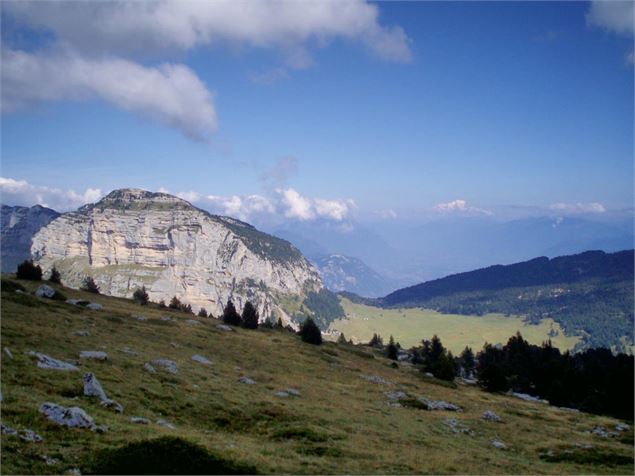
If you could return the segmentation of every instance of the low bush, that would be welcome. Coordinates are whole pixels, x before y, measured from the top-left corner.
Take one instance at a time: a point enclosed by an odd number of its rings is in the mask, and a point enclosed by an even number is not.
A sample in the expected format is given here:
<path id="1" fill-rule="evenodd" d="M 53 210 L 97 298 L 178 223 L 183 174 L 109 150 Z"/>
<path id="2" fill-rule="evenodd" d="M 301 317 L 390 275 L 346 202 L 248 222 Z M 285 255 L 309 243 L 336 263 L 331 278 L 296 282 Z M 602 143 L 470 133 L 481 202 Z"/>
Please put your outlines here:
<path id="1" fill-rule="evenodd" d="M 19 265 L 18 264 L 16 275 L 17 278 L 26 280 L 39 281 L 42 279 L 42 271 L 40 265 L 34 265 L 31 260 L 26 260 Z"/>

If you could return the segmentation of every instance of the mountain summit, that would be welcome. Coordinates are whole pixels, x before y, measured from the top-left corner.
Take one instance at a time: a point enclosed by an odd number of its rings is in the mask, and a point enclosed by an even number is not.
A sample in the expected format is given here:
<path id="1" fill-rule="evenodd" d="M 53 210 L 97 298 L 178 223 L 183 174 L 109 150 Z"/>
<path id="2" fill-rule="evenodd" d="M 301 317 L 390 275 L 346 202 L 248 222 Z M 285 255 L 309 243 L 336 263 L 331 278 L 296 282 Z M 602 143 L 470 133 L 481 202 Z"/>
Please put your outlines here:
<path id="1" fill-rule="evenodd" d="M 203 307 L 218 316 L 229 298 L 241 307 L 248 299 L 256 305 L 262 317 L 280 318 L 293 325 L 297 319 L 307 315 L 320 319 L 319 311 L 312 311 L 311 303 L 329 298 L 317 272 L 296 248 L 286 241 L 259 231 L 252 226 L 232 218 L 213 215 L 175 196 L 136 189 L 120 189 L 112 192 L 96 203 L 86 205 L 74 212 L 66 213 L 41 229 L 33 238 L 31 254 L 45 273 L 54 266 L 61 272 L 63 283 L 78 288 L 86 277 L 91 275 L 103 293 L 128 298 L 138 287 L 145 286 L 152 301 L 167 301 L 175 296 L 195 309 Z"/>

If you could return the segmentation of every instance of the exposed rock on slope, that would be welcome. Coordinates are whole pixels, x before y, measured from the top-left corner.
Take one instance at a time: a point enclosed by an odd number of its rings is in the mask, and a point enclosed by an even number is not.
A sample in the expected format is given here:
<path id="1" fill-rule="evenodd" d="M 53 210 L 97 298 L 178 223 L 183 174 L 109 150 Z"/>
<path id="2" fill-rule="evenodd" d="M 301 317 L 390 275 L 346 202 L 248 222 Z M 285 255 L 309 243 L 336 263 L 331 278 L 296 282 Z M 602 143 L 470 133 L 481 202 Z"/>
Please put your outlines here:
<path id="1" fill-rule="evenodd" d="M 48 225 L 52 221 L 59 216 L 59 212 L 37 205 L 32 207 L 12 206 L 2 205 L 0 215 L 1 259 L 1 268 L 2 272 L 15 272 L 18 264 L 30 258 L 30 251 L 33 236 L 44 226 Z"/>
<path id="2" fill-rule="evenodd" d="M 85 276 L 92 276 L 103 293 L 123 297 L 130 297 L 136 288 L 145 285 L 152 301 L 169 300 L 175 295 L 183 302 L 192 305 L 194 309 L 204 307 L 218 316 L 230 296 L 239 308 L 249 299 L 256 305 L 262 318 L 270 316 L 289 321 L 294 313 L 307 313 L 303 301 L 309 294 L 319 292 L 323 286 L 318 274 L 301 253 L 288 242 L 261 232 L 247 224 L 231 218 L 212 215 L 179 198 L 163 193 L 153 193 L 136 189 L 115 190 L 97 203 L 84 206 L 74 212 L 64 214 L 39 231 L 33 239 L 32 256 L 46 273 L 53 265 L 61 272 L 63 282 L 72 287 L 80 287 Z"/>

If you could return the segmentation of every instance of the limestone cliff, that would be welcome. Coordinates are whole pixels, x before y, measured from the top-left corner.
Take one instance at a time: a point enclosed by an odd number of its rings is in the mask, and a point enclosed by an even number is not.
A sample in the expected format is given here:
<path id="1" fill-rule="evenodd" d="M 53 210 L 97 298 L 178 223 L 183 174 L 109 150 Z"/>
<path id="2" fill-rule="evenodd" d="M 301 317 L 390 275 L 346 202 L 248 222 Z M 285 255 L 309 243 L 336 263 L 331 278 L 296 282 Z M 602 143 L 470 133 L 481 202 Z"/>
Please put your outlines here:
<path id="1" fill-rule="evenodd" d="M 152 301 L 169 300 L 174 296 L 196 309 L 203 307 L 218 316 L 230 297 L 240 309 L 246 300 L 251 300 L 257 307 L 262 318 L 270 316 L 290 323 L 293 316 L 312 314 L 303 304 L 306 296 L 320 294 L 323 285 L 317 272 L 295 247 L 286 241 L 261 232 L 250 225 L 231 218 L 212 215 L 179 198 L 163 193 L 154 193 L 136 189 L 115 190 L 97 203 L 84 206 L 75 212 L 65 213 L 42 229 L 34 236 L 31 251 L 32 256 L 45 272 L 54 266 L 61 272 L 63 282 L 72 287 L 80 287 L 85 276 L 92 276 L 103 293 L 128 298 L 138 287 L 145 285 Z"/>

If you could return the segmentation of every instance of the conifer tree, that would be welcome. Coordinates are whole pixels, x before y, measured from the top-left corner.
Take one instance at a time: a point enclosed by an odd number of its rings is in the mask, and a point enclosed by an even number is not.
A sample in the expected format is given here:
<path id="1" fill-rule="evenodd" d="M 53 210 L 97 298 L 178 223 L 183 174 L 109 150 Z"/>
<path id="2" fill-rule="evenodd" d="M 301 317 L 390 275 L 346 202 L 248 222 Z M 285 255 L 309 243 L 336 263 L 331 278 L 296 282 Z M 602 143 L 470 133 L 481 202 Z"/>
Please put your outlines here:
<path id="1" fill-rule="evenodd" d="M 392 360 L 398 360 L 398 348 L 394 341 L 394 339 L 392 335 L 390 337 L 389 344 L 387 348 L 387 357 Z"/>
<path id="2" fill-rule="evenodd" d="M 299 332 L 301 339 L 305 342 L 316 345 L 322 345 L 322 339 L 321 332 L 319 328 L 311 318 L 307 318 L 302 325 Z"/>
<path id="3" fill-rule="evenodd" d="M 345 333 L 340 333 L 339 338 L 338 336 L 337 344 L 342 345 L 346 344 L 348 343 L 344 334 Z"/>
<path id="4" fill-rule="evenodd" d="M 146 290 L 145 286 L 140 287 L 142 288 L 137 288 L 133 294 L 133 299 L 141 305 L 147 305 L 149 301 L 149 297 Z"/>
<path id="5" fill-rule="evenodd" d="M 50 274 L 49 281 L 53 283 L 60 284 L 61 284 L 61 276 L 58 270 L 54 267 L 53 267 Z"/>
<path id="6" fill-rule="evenodd" d="M 18 264 L 16 276 L 18 279 L 22 279 L 36 281 L 40 281 L 42 278 L 42 271 L 40 265 L 34 265 L 32 260 L 26 260 L 19 265 Z"/>
<path id="7" fill-rule="evenodd" d="M 223 323 L 235 326 L 240 326 L 242 322 L 241 316 L 238 313 L 231 299 L 229 299 L 224 309 L 222 317 Z"/>
<path id="8" fill-rule="evenodd" d="M 175 296 L 173 296 L 168 307 L 171 309 L 177 310 L 181 310 L 182 304 L 180 300 Z"/>
<path id="9" fill-rule="evenodd" d="M 99 288 L 92 277 L 89 276 L 85 278 L 81 289 L 84 291 L 91 292 L 91 293 L 100 294 L 100 290 Z"/>
<path id="10" fill-rule="evenodd" d="M 242 314 L 242 326 L 249 329 L 255 329 L 258 327 L 259 317 L 259 313 L 250 301 L 247 301 L 244 306 Z"/>
<path id="11" fill-rule="evenodd" d="M 205 308 L 203 307 L 201 307 L 198 313 L 198 317 L 204 317 L 202 318 L 208 317 L 208 314 Z"/>

